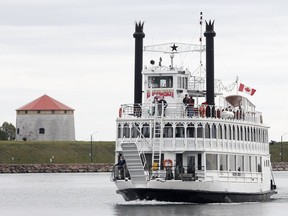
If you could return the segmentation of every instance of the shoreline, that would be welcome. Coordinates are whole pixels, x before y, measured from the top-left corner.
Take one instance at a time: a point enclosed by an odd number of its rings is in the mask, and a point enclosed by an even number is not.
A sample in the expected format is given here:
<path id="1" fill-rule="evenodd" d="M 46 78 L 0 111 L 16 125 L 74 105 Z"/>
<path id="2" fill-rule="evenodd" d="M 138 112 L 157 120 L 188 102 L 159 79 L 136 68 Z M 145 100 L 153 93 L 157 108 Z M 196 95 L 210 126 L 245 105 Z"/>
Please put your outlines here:
<path id="1" fill-rule="evenodd" d="M 70 173 L 95 172 L 111 172 L 113 168 L 114 164 L 112 163 L 96 163 L 74 164 L 63 164 L 48 163 L 44 164 L 0 164 L 0 174 L 3 173 L 58 173 Z M 272 170 L 275 171 L 288 171 L 288 162 L 274 162 L 276 163 L 272 163 Z"/>
<path id="2" fill-rule="evenodd" d="M 111 172 L 114 164 L 110 163 L 98 163 L 76 164 L 62 164 L 48 163 L 46 164 L 0 164 L 0 174 L 3 173 L 56 173 L 62 173 L 93 172 Z"/>

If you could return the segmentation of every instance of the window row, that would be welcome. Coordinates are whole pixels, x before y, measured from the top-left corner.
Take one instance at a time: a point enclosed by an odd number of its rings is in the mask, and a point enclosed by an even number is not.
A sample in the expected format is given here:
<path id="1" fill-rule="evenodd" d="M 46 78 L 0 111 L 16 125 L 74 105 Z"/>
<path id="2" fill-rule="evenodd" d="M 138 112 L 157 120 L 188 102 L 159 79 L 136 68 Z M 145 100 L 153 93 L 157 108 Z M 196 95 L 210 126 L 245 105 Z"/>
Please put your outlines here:
<path id="1" fill-rule="evenodd" d="M 260 156 L 242 155 L 220 154 L 206 154 L 206 170 L 228 171 L 250 172 L 262 172 L 262 168 L 261 161 L 262 157 Z M 266 167 L 270 166 L 269 160 L 265 160 L 264 166 Z"/>
<path id="2" fill-rule="evenodd" d="M 268 130 L 266 129 L 247 126 L 238 125 L 220 124 L 195 124 L 191 123 L 187 125 L 180 124 L 173 125 L 169 123 L 166 123 L 163 129 L 163 138 L 205 138 L 233 140 L 244 141 L 268 143 Z M 140 134 L 146 138 L 154 138 L 154 130 L 155 132 L 155 137 L 160 137 L 160 133 L 161 127 L 159 123 L 156 123 L 155 126 L 147 124 L 140 125 L 136 124 L 129 125 L 128 123 L 123 125 L 119 124 L 118 127 L 118 138 L 137 138 Z"/>
<path id="3" fill-rule="evenodd" d="M 45 134 L 45 129 L 43 128 L 39 128 L 39 134 Z M 21 129 L 17 128 L 16 133 L 19 134 L 20 134 L 20 130 Z"/>

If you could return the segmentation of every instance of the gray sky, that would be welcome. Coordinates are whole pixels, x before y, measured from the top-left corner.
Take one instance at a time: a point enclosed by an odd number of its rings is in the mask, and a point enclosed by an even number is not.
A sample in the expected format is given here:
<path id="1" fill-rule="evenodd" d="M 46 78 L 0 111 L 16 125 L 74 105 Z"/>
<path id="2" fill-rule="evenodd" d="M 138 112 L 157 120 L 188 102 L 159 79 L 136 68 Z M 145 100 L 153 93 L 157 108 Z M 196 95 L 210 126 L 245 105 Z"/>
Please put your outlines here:
<path id="1" fill-rule="evenodd" d="M 145 21 L 144 31 L 146 35 L 144 45 L 156 44 L 170 42 L 197 43 L 199 36 L 199 14 L 202 10 L 205 19 L 215 19 L 215 76 L 229 83 L 238 75 L 241 82 L 257 90 L 254 96 L 248 98 L 257 106 L 257 110 L 263 112 L 265 123 L 271 126 L 270 139 L 279 140 L 284 133 L 288 132 L 288 87 L 287 83 L 288 53 L 288 4 L 286 0 L 266 0 L 262 1 L 242 0 L 195 1 L 187 0 L 176 1 L 168 0 L 125 1 L 113 0 L 98 1 L 88 0 L 0 0 L 0 67 L 1 81 L 0 90 L 1 94 L 0 101 L 1 108 L 0 123 L 7 121 L 16 124 L 16 109 L 44 94 L 48 95 L 75 109 L 76 140 L 88 140 L 95 131 L 94 140 L 115 140 L 115 122 L 120 104 L 133 103 L 134 57 L 134 21 Z M 181 61 L 190 60 L 183 55 Z M 288 140 L 288 136 L 284 135 L 284 140 Z M 193 71 L 193 63 L 189 68 Z"/>

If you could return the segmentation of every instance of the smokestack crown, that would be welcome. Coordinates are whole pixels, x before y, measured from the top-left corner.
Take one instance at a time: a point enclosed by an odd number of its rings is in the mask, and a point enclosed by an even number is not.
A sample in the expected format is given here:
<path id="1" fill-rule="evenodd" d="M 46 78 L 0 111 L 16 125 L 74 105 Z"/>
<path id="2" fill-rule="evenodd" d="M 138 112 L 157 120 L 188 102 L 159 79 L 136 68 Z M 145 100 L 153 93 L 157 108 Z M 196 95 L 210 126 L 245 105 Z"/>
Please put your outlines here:
<path id="1" fill-rule="evenodd" d="M 145 36 L 144 31 L 143 33 L 144 22 L 139 21 L 138 24 L 135 20 L 135 33 L 133 35 L 134 38 L 144 38 Z"/>
<path id="2" fill-rule="evenodd" d="M 216 35 L 215 31 L 214 30 L 214 19 L 213 21 L 209 20 L 208 22 L 206 21 L 205 20 L 206 24 L 206 31 L 204 32 L 204 36 L 207 37 L 215 37 Z"/>

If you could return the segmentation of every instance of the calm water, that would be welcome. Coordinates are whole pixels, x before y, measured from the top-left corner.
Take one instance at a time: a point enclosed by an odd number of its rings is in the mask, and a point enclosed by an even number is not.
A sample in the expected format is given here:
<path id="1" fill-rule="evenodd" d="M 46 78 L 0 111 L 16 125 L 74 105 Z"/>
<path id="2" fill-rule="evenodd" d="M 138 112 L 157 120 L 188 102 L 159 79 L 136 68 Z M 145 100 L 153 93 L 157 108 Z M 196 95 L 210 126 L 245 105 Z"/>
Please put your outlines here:
<path id="1" fill-rule="evenodd" d="M 180 203 L 174 204 L 165 202 L 147 201 L 141 201 L 125 202 L 120 195 L 115 193 L 116 188 L 114 183 L 110 182 L 110 173 L 105 173 L 60 174 L 0 174 L 0 216 L 83 216 L 104 215 L 138 216 L 155 215 L 159 216 L 176 215 L 193 215 L 198 216 L 211 215 L 224 216 L 222 215 L 244 216 L 271 215 L 284 216 L 288 216 L 288 172 L 275 172 L 275 177 L 278 188 L 278 194 L 274 196 L 272 201 L 264 203 L 247 203 L 225 204 L 186 204 Z"/>

